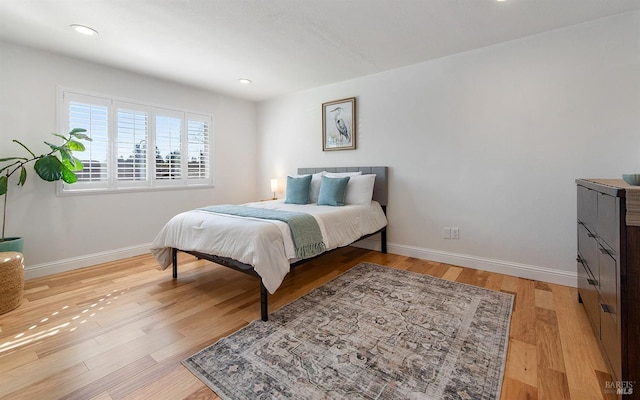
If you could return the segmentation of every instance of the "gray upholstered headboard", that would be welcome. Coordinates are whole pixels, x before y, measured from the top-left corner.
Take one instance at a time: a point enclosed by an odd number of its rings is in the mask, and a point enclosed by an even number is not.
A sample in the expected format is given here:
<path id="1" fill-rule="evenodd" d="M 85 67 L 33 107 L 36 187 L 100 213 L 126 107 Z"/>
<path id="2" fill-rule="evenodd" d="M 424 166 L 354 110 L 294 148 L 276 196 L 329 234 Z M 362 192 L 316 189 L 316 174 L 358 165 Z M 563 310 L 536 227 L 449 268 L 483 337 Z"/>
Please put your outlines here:
<path id="1" fill-rule="evenodd" d="M 331 172 L 353 172 L 362 171 L 363 174 L 376 174 L 376 178 L 374 188 L 373 199 L 383 206 L 387 206 L 388 200 L 388 167 L 373 166 L 375 167 L 327 167 L 305 168 L 298 168 L 297 174 L 311 174 L 324 171 Z"/>

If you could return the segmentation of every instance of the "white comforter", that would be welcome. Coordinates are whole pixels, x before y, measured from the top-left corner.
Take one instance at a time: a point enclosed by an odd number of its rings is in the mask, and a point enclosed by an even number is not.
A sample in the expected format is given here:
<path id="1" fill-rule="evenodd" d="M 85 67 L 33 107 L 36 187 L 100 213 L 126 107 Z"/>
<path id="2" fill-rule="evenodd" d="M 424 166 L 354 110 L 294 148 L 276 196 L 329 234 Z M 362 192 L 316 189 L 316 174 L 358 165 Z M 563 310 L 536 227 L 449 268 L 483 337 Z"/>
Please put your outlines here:
<path id="1" fill-rule="evenodd" d="M 172 263 L 171 247 L 186 251 L 193 251 L 231 258 L 246 264 L 252 265 L 270 293 L 275 292 L 290 269 L 290 263 L 296 261 L 294 247 L 289 228 L 285 222 L 219 214 L 198 210 L 193 210 L 176 215 L 162 229 L 153 242 L 150 250 L 162 268 L 166 269 Z M 315 204 L 301 205 L 286 204 L 281 200 L 244 204 L 247 206 L 308 213 L 314 216 L 318 222 L 326 248 L 330 250 L 350 244 L 363 236 L 377 231 L 388 224 L 380 204 L 374 201 L 369 205 L 349 205 L 340 207 L 326 206 L 319 206 Z"/>

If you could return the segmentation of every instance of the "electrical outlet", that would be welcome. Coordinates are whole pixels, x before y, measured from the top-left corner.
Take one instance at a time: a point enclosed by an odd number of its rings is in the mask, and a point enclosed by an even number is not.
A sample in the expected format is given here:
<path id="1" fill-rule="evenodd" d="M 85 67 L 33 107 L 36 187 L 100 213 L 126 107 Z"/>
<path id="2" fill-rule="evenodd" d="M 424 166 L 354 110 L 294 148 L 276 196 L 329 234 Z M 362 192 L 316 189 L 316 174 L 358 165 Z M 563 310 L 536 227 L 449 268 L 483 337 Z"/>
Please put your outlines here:
<path id="1" fill-rule="evenodd" d="M 459 239 L 459 228 L 455 227 L 457 228 L 451 228 L 451 238 L 454 239 Z"/>
<path id="2" fill-rule="evenodd" d="M 443 238 L 446 239 L 451 239 L 451 228 L 447 227 L 444 227 L 443 230 Z"/>

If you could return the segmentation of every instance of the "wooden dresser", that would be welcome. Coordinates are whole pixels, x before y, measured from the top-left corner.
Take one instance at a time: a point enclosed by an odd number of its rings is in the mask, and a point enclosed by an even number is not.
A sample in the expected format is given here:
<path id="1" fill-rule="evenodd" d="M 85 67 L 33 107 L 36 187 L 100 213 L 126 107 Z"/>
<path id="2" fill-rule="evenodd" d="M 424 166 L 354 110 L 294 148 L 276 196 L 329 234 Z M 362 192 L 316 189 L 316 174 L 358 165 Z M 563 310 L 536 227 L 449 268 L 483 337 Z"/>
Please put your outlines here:
<path id="1" fill-rule="evenodd" d="M 578 245 L 577 264 L 579 301 L 583 304 L 596 337 L 599 341 L 604 358 L 608 361 L 613 380 L 603 389 L 610 393 L 617 393 L 621 399 L 640 399 L 640 187 L 631 187 L 621 180 L 577 179 L 577 239 Z"/>

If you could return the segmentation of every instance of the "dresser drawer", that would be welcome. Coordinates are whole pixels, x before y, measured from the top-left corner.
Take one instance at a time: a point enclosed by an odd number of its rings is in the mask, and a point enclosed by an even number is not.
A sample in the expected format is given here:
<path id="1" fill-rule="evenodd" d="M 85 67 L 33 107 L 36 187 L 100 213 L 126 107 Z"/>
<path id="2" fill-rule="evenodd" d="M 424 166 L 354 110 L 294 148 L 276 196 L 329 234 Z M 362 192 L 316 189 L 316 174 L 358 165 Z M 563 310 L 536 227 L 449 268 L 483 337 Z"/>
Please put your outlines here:
<path id="1" fill-rule="evenodd" d="M 622 380 L 622 376 L 621 369 L 622 369 L 621 338 L 617 315 L 609 313 L 604 307 L 601 310 L 600 322 L 601 324 L 600 330 L 601 330 L 600 340 L 605 350 L 605 356 L 608 360 L 615 375 L 613 380 Z"/>
<path id="2" fill-rule="evenodd" d="M 577 186 L 577 217 L 578 221 L 583 223 L 593 231 L 595 229 L 597 222 L 597 198 L 598 194 L 595 190 L 588 189 L 582 186 Z"/>
<path id="3" fill-rule="evenodd" d="M 619 249 L 619 208 L 618 203 L 619 199 L 616 197 L 601 193 L 599 193 L 597 197 L 597 226 L 596 231 L 600 240 L 604 241 L 607 245 L 616 251 Z"/>
<path id="4" fill-rule="evenodd" d="M 578 277 L 578 290 L 590 323 L 597 339 L 600 339 L 600 318 L 601 312 L 598 291 L 590 274 L 587 270 L 582 262 L 578 261 L 577 265 Z"/>
<path id="5" fill-rule="evenodd" d="M 578 253 L 585 267 L 590 274 L 596 281 L 596 287 L 598 284 L 597 282 L 600 278 L 598 258 L 599 260 L 599 246 L 594 234 L 592 234 L 583 224 L 578 224 Z"/>
<path id="6" fill-rule="evenodd" d="M 619 313 L 617 302 L 618 302 L 618 268 L 616 260 L 611 256 L 607 250 L 600 246 L 599 249 L 599 257 L 598 262 L 599 270 L 598 287 L 603 301 L 611 314 L 616 315 Z"/>

